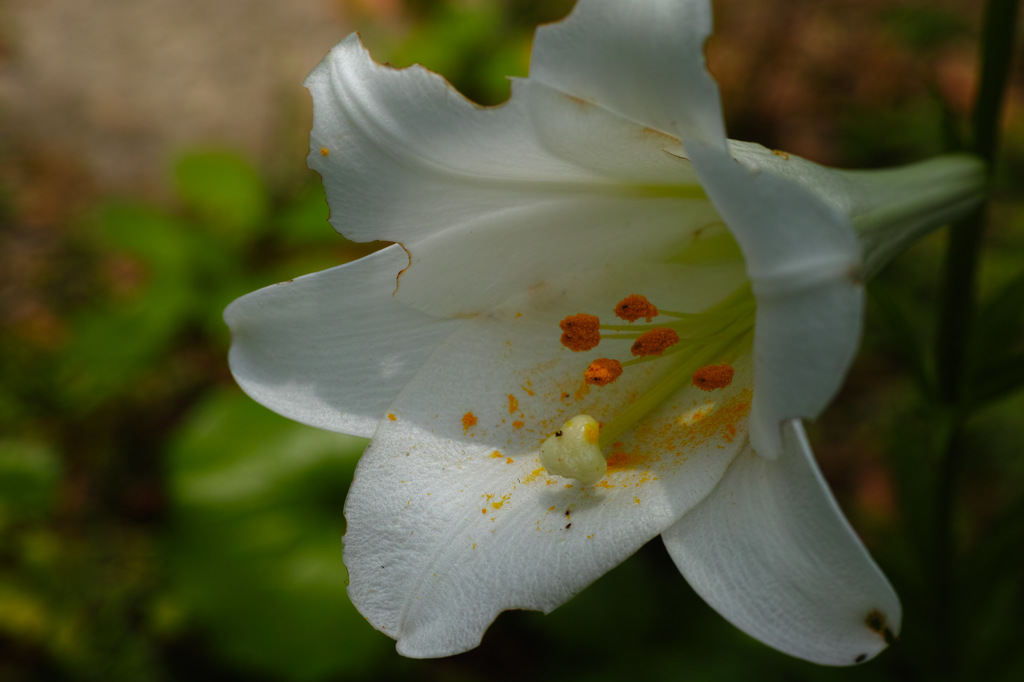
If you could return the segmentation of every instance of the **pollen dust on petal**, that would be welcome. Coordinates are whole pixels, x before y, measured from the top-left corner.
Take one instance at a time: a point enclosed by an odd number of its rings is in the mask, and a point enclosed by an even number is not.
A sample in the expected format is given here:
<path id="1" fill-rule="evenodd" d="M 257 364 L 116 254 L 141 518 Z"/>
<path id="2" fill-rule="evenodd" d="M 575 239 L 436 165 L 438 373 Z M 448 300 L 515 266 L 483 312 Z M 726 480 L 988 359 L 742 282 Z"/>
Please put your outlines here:
<path id="1" fill-rule="evenodd" d="M 637 294 L 633 294 L 621 300 L 615 307 L 615 315 L 620 318 L 629 322 L 633 322 L 643 317 L 647 322 L 651 322 L 653 318 L 658 315 L 658 309 L 644 296 Z"/>
<path id="2" fill-rule="evenodd" d="M 590 384 L 584 380 L 579 387 L 574 393 L 572 397 L 577 401 L 581 400 L 589 394 L 590 390 Z"/>
<path id="3" fill-rule="evenodd" d="M 650 455 L 638 453 L 630 453 L 620 449 L 614 449 L 612 453 L 607 460 L 608 471 L 611 472 L 621 471 L 629 469 L 635 469 L 647 464 L 651 461 Z"/>
<path id="4" fill-rule="evenodd" d="M 330 152 L 329 151 L 326 147 L 321 147 L 320 150 L 321 155 L 324 157 L 328 156 Z"/>
<path id="5" fill-rule="evenodd" d="M 685 450 L 719 441 L 719 447 L 724 447 L 721 442 L 730 443 L 736 438 L 749 413 L 752 396 L 750 389 L 744 389 L 740 394 L 716 407 L 699 419 L 691 421 L 683 427 L 682 432 L 676 432 L 675 440 L 678 447 Z M 681 425 L 676 421 L 676 427 Z"/>
<path id="6" fill-rule="evenodd" d="M 393 413 L 389 413 L 387 416 L 390 421 L 397 421 L 397 418 L 395 414 Z"/>
<path id="7" fill-rule="evenodd" d="M 705 391 L 710 391 L 727 387 L 732 383 L 734 372 L 734 368 L 727 364 L 720 364 L 718 365 L 710 365 L 700 368 L 694 372 L 692 380 L 693 385 Z"/>
<path id="8" fill-rule="evenodd" d="M 631 348 L 631 353 L 636 357 L 659 356 L 667 349 L 679 342 L 680 338 L 677 332 L 669 328 L 655 328 L 646 332 L 636 339 Z"/>
<path id="9" fill-rule="evenodd" d="M 724 448 L 739 437 L 749 414 L 752 392 L 747 388 L 737 395 L 719 405 L 712 405 L 690 410 L 681 418 L 666 420 L 660 423 L 641 426 L 635 430 L 631 443 L 616 442 L 612 444 L 612 451 L 607 460 L 608 474 L 632 474 L 634 485 L 641 485 L 649 481 L 657 480 L 656 471 L 672 463 L 683 463 L 693 454 L 705 448 Z M 611 479 L 615 483 L 626 485 L 628 479 Z"/>
<path id="10" fill-rule="evenodd" d="M 591 363 L 585 371 L 584 376 L 585 383 L 589 385 L 605 386 L 613 382 L 621 376 L 623 372 L 622 364 L 618 360 L 606 358 L 599 358 Z"/>
<path id="11" fill-rule="evenodd" d="M 462 416 L 461 420 L 464 428 L 464 432 L 468 432 L 469 429 L 476 425 L 478 421 L 476 417 L 471 410 Z"/>
<path id="12" fill-rule="evenodd" d="M 508 410 L 510 415 L 514 414 L 519 408 L 519 404 L 517 399 L 514 394 L 508 394 L 508 399 L 509 405 Z"/>
<path id="13" fill-rule="evenodd" d="M 574 352 L 578 352 L 590 350 L 598 345 L 600 341 L 600 335 L 599 328 L 600 322 L 597 316 L 582 313 L 564 318 L 558 325 L 563 333 L 560 340 L 562 345 Z"/>

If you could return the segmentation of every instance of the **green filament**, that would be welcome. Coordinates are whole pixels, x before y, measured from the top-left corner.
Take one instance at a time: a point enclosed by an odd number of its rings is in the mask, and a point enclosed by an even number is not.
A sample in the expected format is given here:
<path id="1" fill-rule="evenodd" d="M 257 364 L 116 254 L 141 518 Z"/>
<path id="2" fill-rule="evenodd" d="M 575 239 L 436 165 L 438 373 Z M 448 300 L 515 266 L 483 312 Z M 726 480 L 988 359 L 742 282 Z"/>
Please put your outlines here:
<path id="1" fill-rule="evenodd" d="M 700 368 L 718 361 L 732 362 L 752 345 L 756 305 L 749 282 L 745 284 L 702 313 L 686 314 L 685 318 L 662 325 L 612 326 L 635 330 L 632 334 L 603 335 L 602 338 L 630 339 L 638 337 L 648 330 L 660 327 L 672 328 L 680 334 L 679 342 L 664 350 L 661 355 L 653 355 L 622 362 L 623 368 L 647 362 L 662 361 L 672 364 L 650 387 L 631 402 L 612 420 L 603 426 L 601 432 L 601 447 L 607 446 L 684 387 L 690 384 L 694 373 Z"/>

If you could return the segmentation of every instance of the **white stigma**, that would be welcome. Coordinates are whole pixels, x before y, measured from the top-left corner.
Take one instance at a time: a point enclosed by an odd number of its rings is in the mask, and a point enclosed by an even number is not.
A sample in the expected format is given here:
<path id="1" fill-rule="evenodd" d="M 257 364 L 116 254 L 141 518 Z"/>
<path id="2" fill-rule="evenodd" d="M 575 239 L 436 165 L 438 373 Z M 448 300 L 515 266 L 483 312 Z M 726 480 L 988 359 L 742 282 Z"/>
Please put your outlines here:
<path id="1" fill-rule="evenodd" d="M 600 426 L 597 421 L 588 415 L 581 414 L 567 421 L 562 428 L 543 442 L 540 447 L 540 462 L 549 473 L 578 481 L 584 485 L 595 483 L 604 477 L 608 467 L 599 445 Z"/>

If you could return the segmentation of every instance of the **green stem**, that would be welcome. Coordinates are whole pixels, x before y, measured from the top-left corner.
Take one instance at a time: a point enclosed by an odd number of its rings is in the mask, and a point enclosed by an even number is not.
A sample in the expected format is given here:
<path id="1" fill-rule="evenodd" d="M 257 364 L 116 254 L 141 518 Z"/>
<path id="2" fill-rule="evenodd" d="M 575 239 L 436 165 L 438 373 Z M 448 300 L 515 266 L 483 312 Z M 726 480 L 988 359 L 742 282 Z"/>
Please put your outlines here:
<path id="1" fill-rule="evenodd" d="M 936 350 L 940 399 L 947 404 L 959 405 L 963 394 L 966 347 L 969 328 L 974 318 L 977 267 L 985 223 L 985 204 L 952 227 L 946 258 L 943 291 L 944 307 L 941 314 Z M 1013 51 L 1014 31 L 1019 4 L 1018 0 L 990 0 L 986 7 L 982 40 L 981 80 L 972 118 L 973 150 L 985 163 L 991 177 L 999 136 L 999 123 Z"/>
<path id="2" fill-rule="evenodd" d="M 956 552 L 953 524 L 956 514 L 957 482 L 965 449 L 965 425 L 970 412 L 967 408 L 967 355 L 970 330 L 976 316 L 977 272 L 987 214 L 985 204 L 965 219 L 953 225 L 949 237 L 943 277 L 942 301 L 936 344 L 938 398 L 948 412 L 950 426 L 938 474 L 936 494 L 934 577 L 932 603 L 936 605 L 935 622 L 938 636 L 935 649 L 946 677 L 956 680 L 960 663 L 956 653 L 958 626 L 955 609 L 958 602 L 952 567 Z M 1013 53 L 1014 34 L 1019 4 L 1018 0 L 989 0 L 985 9 L 981 47 L 981 78 L 972 118 L 972 150 L 984 161 L 991 179 L 999 138 L 999 125 Z"/>

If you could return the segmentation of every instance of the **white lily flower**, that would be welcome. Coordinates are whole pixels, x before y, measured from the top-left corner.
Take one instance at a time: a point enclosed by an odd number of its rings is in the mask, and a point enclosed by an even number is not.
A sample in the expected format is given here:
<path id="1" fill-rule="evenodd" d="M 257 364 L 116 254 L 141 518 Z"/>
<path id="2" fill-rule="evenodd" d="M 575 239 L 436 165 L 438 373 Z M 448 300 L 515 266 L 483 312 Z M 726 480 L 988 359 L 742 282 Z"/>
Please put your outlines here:
<path id="1" fill-rule="evenodd" d="M 306 81 L 315 105 L 309 165 L 323 175 L 334 227 L 351 239 L 399 242 L 355 262 L 251 293 L 228 307 L 232 372 L 250 396 L 285 416 L 320 427 L 371 438 L 347 500 L 344 556 L 354 605 L 408 657 L 444 656 L 475 648 L 493 618 L 506 609 L 553 610 L 659 534 L 686 579 L 707 602 L 738 627 L 781 651 L 822 664 L 847 665 L 876 656 L 900 630 L 901 610 L 897 596 L 844 518 L 814 463 L 800 420 L 817 416 L 838 389 L 858 345 L 863 305 L 862 279 L 917 233 L 947 221 L 979 198 L 983 173 L 972 159 L 948 158 L 880 174 L 839 172 L 751 144 L 726 141 L 717 87 L 705 69 L 702 51 L 712 23 L 708 0 L 581 0 L 567 20 L 537 30 L 529 79 L 514 81 L 511 100 L 498 108 L 478 108 L 421 66 L 397 70 L 373 62 L 355 35 L 340 43 Z"/>

